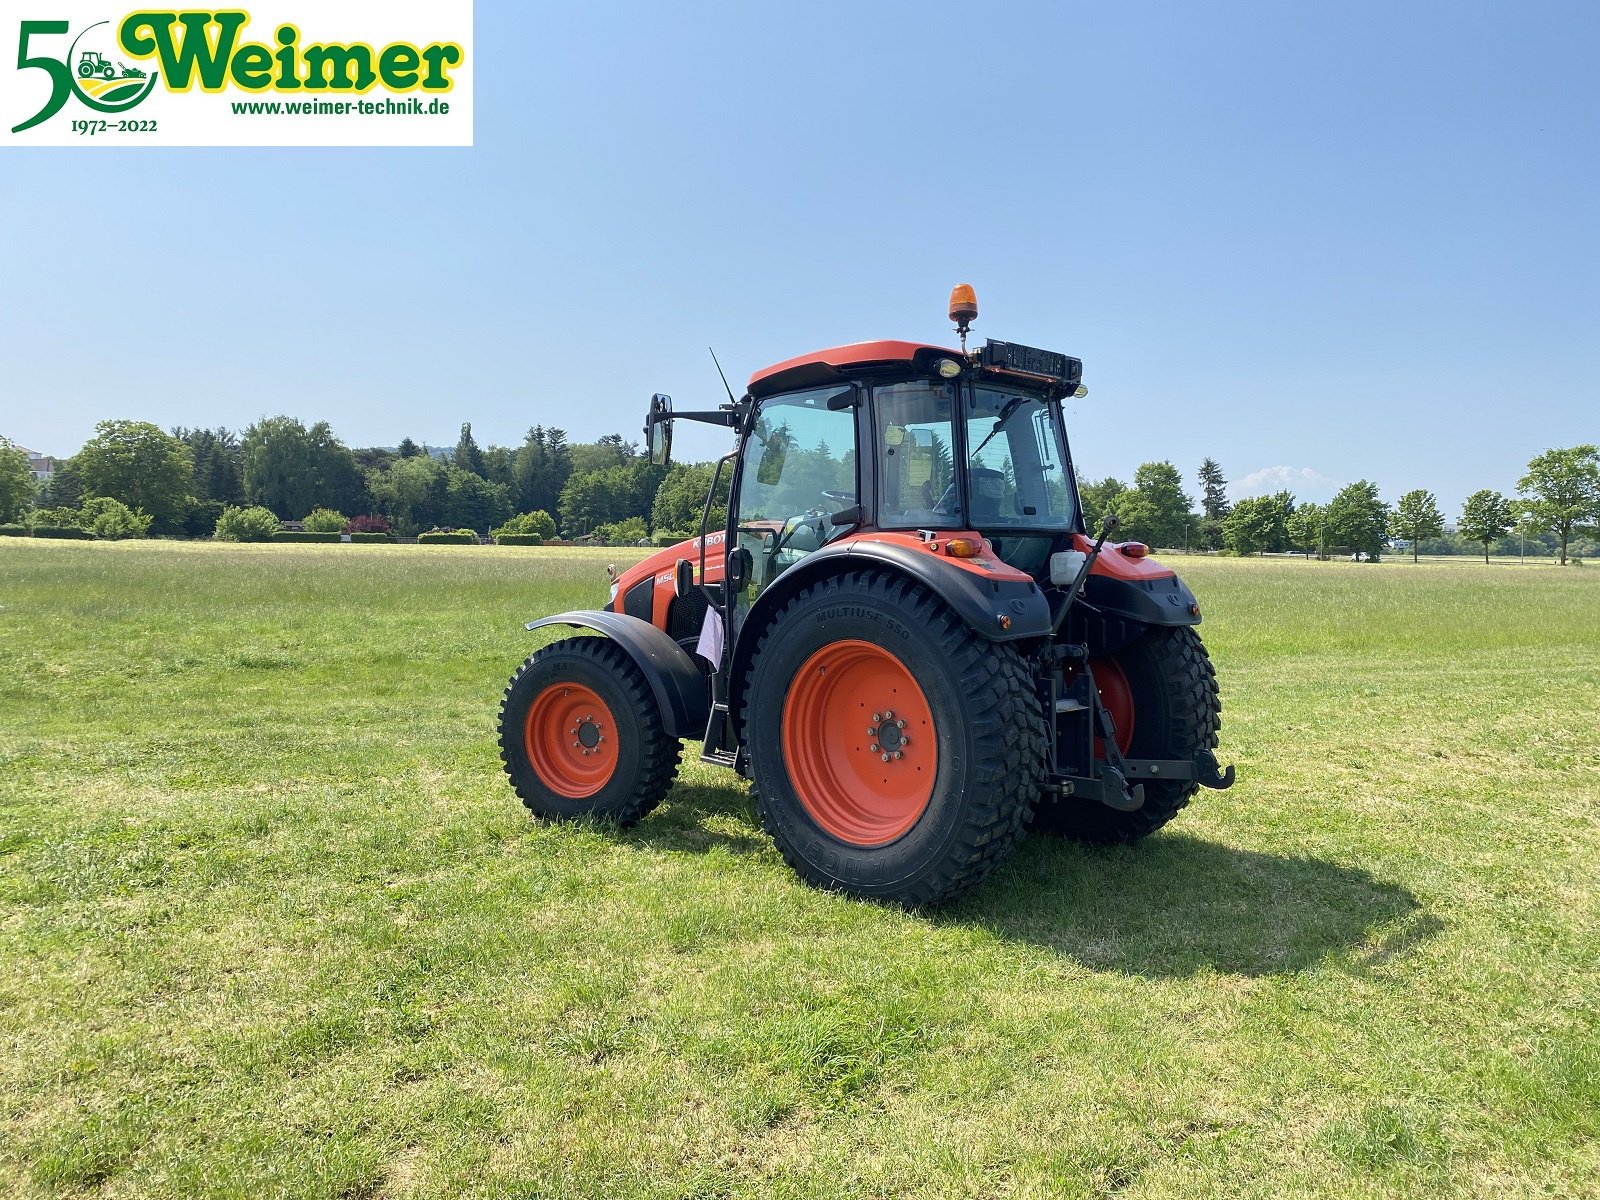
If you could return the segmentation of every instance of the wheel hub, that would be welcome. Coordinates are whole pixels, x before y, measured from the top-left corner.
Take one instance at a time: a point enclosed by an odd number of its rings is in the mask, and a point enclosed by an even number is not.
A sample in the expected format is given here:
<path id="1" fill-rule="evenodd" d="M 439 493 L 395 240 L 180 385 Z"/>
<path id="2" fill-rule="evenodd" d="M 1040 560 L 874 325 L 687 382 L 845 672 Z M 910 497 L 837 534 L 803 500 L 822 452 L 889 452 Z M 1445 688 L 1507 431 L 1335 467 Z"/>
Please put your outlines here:
<path id="1" fill-rule="evenodd" d="M 598 746 L 603 739 L 601 727 L 592 716 L 584 716 L 578 726 L 573 728 L 572 732 L 576 739 L 575 748 L 580 748 L 585 755 L 592 753 Z"/>
<path id="2" fill-rule="evenodd" d="M 899 761 L 904 760 L 906 749 L 910 744 L 910 738 L 905 734 L 906 722 L 903 717 L 897 717 L 891 708 L 873 714 L 873 723 L 866 731 L 869 741 L 868 753 L 879 756 L 881 762 Z"/>

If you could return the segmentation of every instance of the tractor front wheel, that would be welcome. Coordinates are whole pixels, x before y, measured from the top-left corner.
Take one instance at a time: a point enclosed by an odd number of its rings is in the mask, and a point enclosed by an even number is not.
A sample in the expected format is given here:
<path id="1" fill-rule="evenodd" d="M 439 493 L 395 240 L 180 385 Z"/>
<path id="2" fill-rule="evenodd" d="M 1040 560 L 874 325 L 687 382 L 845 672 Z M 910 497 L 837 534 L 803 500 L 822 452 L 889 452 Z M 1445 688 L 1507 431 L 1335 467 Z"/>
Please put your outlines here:
<path id="1" fill-rule="evenodd" d="M 558 820 L 592 817 L 631 827 L 662 801 L 676 776 L 681 746 L 667 734 L 656 701 L 642 672 L 623 648 L 605 637 L 573 637 L 549 645 L 532 655 L 512 678 L 504 694 L 499 721 L 500 754 L 515 792 L 536 816 Z"/>
<path id="2" fill-rule="evenodd" d="M 914 907 L 948 900 L 977 884 L 1005 858 L 1021 838 L 1031 802 L 1041 786 L 1045 737 L 1043 712 L 1022 658 L 1012 647 L 983 639 L 933 594 L 910 581 L 860 572 L 812 584 L 782 607 L 759 637 L 741 711 L 762 822 L 791 867 L 811 884 Z"/>
<path id="3" fill-rule="evenodd" d="M 1190 627 L 1153 627 L 1112 655 L 1090 661 L 1101 701 L 1113 718 L 1119 750 L 1127 758 L 1190 761 L 1199 750 L 1217 747 L 1220 724 L 1220 703 L 1214 669 L 1196 631 Z M 1139 840 L 1169 822 L 1199 789 L 1194 781 L 1145 781 L 1143 806 L 1134 812 L 1119 812 L 1096 802 L 1070 797 L 1045 796 L 1037 805 L 1032 828 L 1093 843 L 1123 843 Z M 1097 742 L 1096 757 L 1104 755 Z"/>

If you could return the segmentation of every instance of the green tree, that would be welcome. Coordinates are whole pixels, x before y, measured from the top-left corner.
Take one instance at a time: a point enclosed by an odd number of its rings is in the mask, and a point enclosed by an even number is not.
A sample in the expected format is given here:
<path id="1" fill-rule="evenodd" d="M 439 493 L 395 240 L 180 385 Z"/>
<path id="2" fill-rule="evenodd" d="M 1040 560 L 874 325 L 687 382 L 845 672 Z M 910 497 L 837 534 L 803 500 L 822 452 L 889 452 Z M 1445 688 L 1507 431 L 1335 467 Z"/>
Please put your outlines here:
<path id="1" fill-rule="evenodd" d="M 1201 465 L 1198 472 L 1198 480 L 1202 487 L 1202 513 L 1205 518 L 1219 522 L 1228 515 L 1232 507 L 1226 496 L 1226 479 L 1219 464 L 1208 456 Z"/>
<path id="2" fill-rule="evenodd" d="M 651 510 L 651 522 L 654 530 L 676 533 L 698 533 L 707 498 L 715 472 L 715 464 L 673 464 L 657 490 Z M 712 505 L 708 524 L 713 530 L 724 527 L 732 472 L 725 468 L 718 486 L 718 493 Z"/>
<path id="3" fill-rule="evenodd" d="M 281 416 L 259 420 L 246 429 L 241 445 L 244 487 L 250 501 L 269 508 L 283 519 L 290 519 L 322 506 L 341 511 L 360 511 L 367 506 L 363 480 L 349 449 L 336 438 L 327 422 L 317 422 L 308 429 L 296 418 Z"/>
<path id="4" fill-rule="evenodd" d="M 511 462 L 510 496 L 516 506 L 523 511 L 543 510 L 549 512 L 558 512 L 561 494 L 572 472 L 571 455 L 564 430 L 535 426 L 529 430 L 523 444 L 516 450 Z"/>
<path id="5" fill-rule="evenodd" d="M 1557 540 L 1560 566 L 1566 564 L 1569 541 L 1572 535 L 1600 523 L 1600 452 L 1592 443 L 1569 448 L 1549 450 L 1530 461 L 1527 474 L 1518 482 L 1522 510 L 1527 513 L 1536 528 L 1554 533 Z"/>
<path id="6" fill-rule="evenodd" d="M 608 545 L 623 546 L 637 545 L 648 538 L 648 532 L 644 518 L 634 516 L 615 523 L 599 525 L 594 531 L 594 537 Z"/>
<path id="7" fill-rule="evenodd" d="M 217 541 L 252 542 L 270 542 L 280 526 L 278 518 L 269 509 L 260 506 L 244 507 L 230 506 L 224 510 L 216 525 L 214 535 Z"/>
<path id="8" fill-rule="evenodd" d="M 595 443 L 576 443 L 568 448 L 572 475 L 592 474 L 613 467 L 629 465 L 637 456 L 637 445 L 626 441 L 621 434 L 602 435 Z"/>
<path id="9" fill-rule="evenodd" d="M 1369 561 L 1378 561 L 1387 533 L 1389 507 L 1381 501 L 1377 485 L 1371 481 L 1361 480 L 1342 488 L 1328 505 L 1326 527 L 1329 542 L 1352 552 L 1366 555 Z"/>
<path id="10" fill-rule="evenodd" d="M 302 526 L 306 532 L 327 533 L 343 533 L 350 520 L 342 513 L 325 508 L 314 510 L 303 519 Z"/>
<path id="11" fill-rule="evenodd" d="M 29 455 L 6 438 L 0 436 L 0 523 L 14 522 L 33 507 L 35 496 L 35 483 Z"/>
<path id="12" fill-rule="evenodd" d="M 535 534 L 547 541 L 555 538 L 557 530 L 555 520 L 544 510 L 537 510 L 512 517 L 501 526 L 490 530 L 491 537 L 503 534 Z"/>
<path id="13" fill-rule="evenodd" d="M 1389 531 L 1392 537 L 1410 540 L 1414 563 L 1418 562 L 1418 543 L 1424 538 L 1434 538 L 1443 535 L 1444 518 L 1432 493 L 1423 489 L 1416 489 L 1404 494 L 1390 514 Z"/>
<path id="14" fill-rule="evenodd" d="M 78 471 L 75 459 L 58 460 L 53 474 L 40 490 L 37 503 L 40 508 L 53 508 L 78 509 L 83 504 L 84 490 L 81 476 Z"/>
<path id="15" fill-rule="evenodd" d="M 184 442 L 189 448 L 193 459 L 192 494 L 197 501 L 216 501 L 225 505 L 241 503 L 244 497 L 242 454 L 237 434 L 225 428 L 210 429 L 187 429 L 180 427 L 173 430 L 173 435 Z"/>
<path id="16" fill-rule="evenodd" d="M 480 476 L 484 474 L 482 453 L 473 436 L 471 423 L 463 423 L 455 450 L 451 460 L 452 465 L 459 469 Z"/>
<path id="17" fill-rule="evenodd" d="M 193 465 L 192 454 L 185 443 L 147 422 L 117 420 L 98 423 L 95 436 L 74 457 L 87 496 L 107 496 L 150 515 L 158 533 L 178 530 L 191 500 Z"/>
<path id="18" fill-rule="evenodd" d="M 510 448 L 496 445 L 491 445 L 482 451 L 482 467 L 479 474 L 488 481 L 506 487 L 509 497 L 512 488 L 514 455 L 515 451 Z"/>
<path id="19" fill-rule="evenodd" d="M 1291 543 L 1287 528 L 1295 507 L 1292 495 L 1284 490 L 1270 496 L 1247 497 L 1235 503 L 1222 523 L 1223 538 L 1228 547 L 1238 555 L 1245 555 L 1279 551 Z"/>
<path id="20" fill-rule="evenodd" d="M 1079 492 L 1084 515 L 1085 527 L 1091 537 L 1097 536 L 1104 517 L 1110 512 L 1117 512 L 1120 518 L 1120 509 L 1122 500 L 1129 490 L 1126 484 L 1115 478 L 1109 476 L 1097 482 L 1091 481 L 1080 484 Z"/>
<path id="21" fill-rule="evenodd" d="M 1180 473 L 1169 461 L 1142 464 L 1135 472 L 1133 488 L 1119 499 L 1118 514 L 1122 522 L 1121 538 L 1143 542 L 1156 547 L 1171 547 L 1183 544 L 1185 526 L 1189 523 L 1192 498 L 1183 492 Z"/>
<path id="22" fill-rule="evenodd" d="M 423 448 L 418 446 L 410 437 L 404 437 L 399 444 L 396 451 L 396 456 L 403 459 L 424 456 L 425 452 Z"/>
<path id="23" fill-rule="evenodd" d="M 142 511 L 131 510 L 119 501 L 109 497 L 93 497 L 83 505 L 78 524 L 103 540 L 124 540 L 146 537 L 152 525 L 152 517 Z"/>
<path id="24" fill-rule="evenodd" d="M 387 471 L 369 471 L 367 485 L 376 506 L 402 536 L 413 536 L 420 530 L 443 522 L 448 487 L 447 469 L 427 455 L 400 457 Z"/>
<path id="25" fill-rule="evenodd" d="M 1489 546 L 1513 530 L 1516 516 L 1512 504 L 1497 491 L 1486 489 L 1473 493 L 1466 501 L 1459 522 L 1459 530 L 1462 536 L 1482 543 L 1485 563 L 1489 563 Z"/>
<path id="26" fill-rule="evenodd" d="M 1309 502 L 1297 504 L 1284 524 L 1289 546 L 1310 556 L 1314 552 L 1320 557 L 1324 557 L 1323 536 L 1326 511 L 1323 506 Z"/>
<path id="27" fill-rule="evenodd" d="M 500 524 L 511 515 L 512 508 L 504 486 L 491 483 L 474 473 L 466 471 L 452 465 L 446 468 L 445 506 L 442 523 L 458 528 L 485 530 Z"/>
<path id="28" fill-rule="evenodd" d="M 663 472 L 645 461 L 634 460 L 630 466 L 615 466 L 585 475 L 574 471 L 562 493 L 560 505 L 560 521 L 563 532 L 569 537 L 592 532 L 598 525 L 619 523 L 631 516 L 643 516 L 649 512 Z"/>

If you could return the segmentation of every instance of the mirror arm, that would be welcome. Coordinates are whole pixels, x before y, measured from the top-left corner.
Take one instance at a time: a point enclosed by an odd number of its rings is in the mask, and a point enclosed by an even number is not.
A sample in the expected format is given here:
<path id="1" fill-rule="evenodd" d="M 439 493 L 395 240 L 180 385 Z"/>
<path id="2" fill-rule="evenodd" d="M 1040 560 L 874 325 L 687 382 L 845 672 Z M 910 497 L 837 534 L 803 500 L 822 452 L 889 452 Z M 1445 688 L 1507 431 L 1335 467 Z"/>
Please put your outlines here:
<path id="1" fill-rule="evenodd" d="M 739 422 L 739 416 L 734 410 L 724 409 L 705 411 L 679 411 L 672 413 L 670 419 L 687 420 L 730 427 L 736 427 Z"/>

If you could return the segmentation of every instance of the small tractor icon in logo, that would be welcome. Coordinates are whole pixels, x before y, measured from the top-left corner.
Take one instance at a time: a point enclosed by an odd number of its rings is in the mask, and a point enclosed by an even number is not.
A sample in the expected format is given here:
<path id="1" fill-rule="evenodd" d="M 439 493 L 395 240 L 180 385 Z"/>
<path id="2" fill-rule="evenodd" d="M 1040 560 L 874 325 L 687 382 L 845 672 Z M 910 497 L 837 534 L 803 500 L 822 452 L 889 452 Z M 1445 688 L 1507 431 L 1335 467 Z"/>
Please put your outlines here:
<path id="1" fill-rule="evenodd" d="M 118 78 L 118 70 L 99 51 L 84 51 L 77 70 L 80 79 L 88 79 L 97 75 L 109 82 Z M 122 78 L 133 79 L 141 79 L 146 77 L 146 72 L 137 68 L 131 68 L 119 63 Z"/>
<path id="2" fill-rule="evenodd" d="M 116 78 L 116 68 L 97 51 L 85 51 L 82 55 L 78 68 L 79 77 L 87 79 L 97 74 L 108 81 Z"/>

